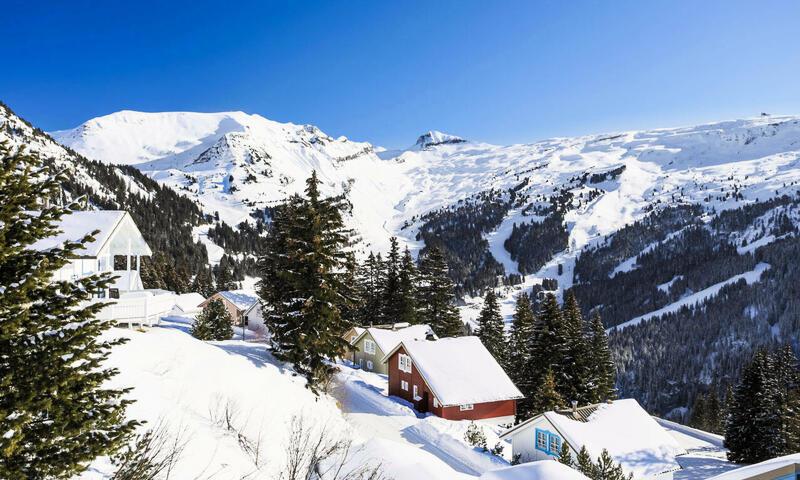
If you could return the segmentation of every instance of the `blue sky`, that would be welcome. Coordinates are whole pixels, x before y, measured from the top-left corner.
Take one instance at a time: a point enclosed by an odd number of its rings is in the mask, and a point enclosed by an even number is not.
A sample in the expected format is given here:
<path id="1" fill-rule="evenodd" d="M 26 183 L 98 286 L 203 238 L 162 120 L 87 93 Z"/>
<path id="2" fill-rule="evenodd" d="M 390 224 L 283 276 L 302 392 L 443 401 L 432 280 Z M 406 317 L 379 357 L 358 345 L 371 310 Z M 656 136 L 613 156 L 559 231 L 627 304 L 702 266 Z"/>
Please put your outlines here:
<path id="1" fill-rule="evenodd" d="M 200 111 L 244 110 L 276 120 L 316 124 L 327 132 L 390 147 L 408 146 L 424 131 L 435 128 L 472 139 L 498 143 L 529 142 L 548 137 L 687 124 L 756 115 L 762 112 L 800 114 L 800 2 L 679 1 L 673 2 L 396 1 L 177 2 L 22 2 L 5 0 L 0 25 L 3 36 L 0 99 L 45 131 L 72 127 L 90 118 L 123 109 L 151 111 L 183 110 Z"/>

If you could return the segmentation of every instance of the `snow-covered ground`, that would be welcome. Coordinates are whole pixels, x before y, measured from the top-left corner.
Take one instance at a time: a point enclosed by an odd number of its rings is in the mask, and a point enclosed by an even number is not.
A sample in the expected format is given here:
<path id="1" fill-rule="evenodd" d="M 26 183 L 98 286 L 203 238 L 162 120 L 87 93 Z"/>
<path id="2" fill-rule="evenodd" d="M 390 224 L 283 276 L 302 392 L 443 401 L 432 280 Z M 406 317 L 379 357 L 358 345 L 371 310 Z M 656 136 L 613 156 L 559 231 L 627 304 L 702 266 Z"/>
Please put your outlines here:
<path id="1" fill-rule="evenodd" d="M 674 480 L 703 480 L 715 475 L 740 467 L 728 461 L 726 455 L 727 451 L 723 446 L 723 437 L 665 420 L 657 418 L 657 422 L 669 432 L 688 453 L 677 457 L 677 461 L 683 468 L 675 473 Z"/>

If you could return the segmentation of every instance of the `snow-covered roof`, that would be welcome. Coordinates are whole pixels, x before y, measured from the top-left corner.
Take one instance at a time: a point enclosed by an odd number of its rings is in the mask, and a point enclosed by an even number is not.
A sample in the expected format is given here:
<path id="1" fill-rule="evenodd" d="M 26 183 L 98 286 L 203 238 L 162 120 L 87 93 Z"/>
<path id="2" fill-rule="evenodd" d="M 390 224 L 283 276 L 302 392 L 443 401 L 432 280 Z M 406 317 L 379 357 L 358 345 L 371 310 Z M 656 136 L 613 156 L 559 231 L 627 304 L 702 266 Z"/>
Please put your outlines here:
<path id="1" fill-rule="evenodd" d="M 414 368 L 418 370 L 440 403 L 444 406 L 463 405 L 523 398 L 522 394 L 477 336 L 465 336 L 464 337 L 446 338 L 435 341 L 405 341 L 384 357 L 385 362 L 401 345 L 412 359 Z"/>
<path id="2" fill-rule="evenodd" d="M 200 305 L 206 300 L 201 294 L 194 292 L 181 294 L 176 296 L 176 307 L 185 312 L 189 312 L 194 311 L 200 309 Z"/>
<path id="3" fill-rule="evenodd" d="M 588 478 L 576 470 L 554 460 L 542 460 L 494 470 L 483 473 L 480 477 L 481 480 L 588 480 Z"/>
<path id="4" fill-rule="evenodd" d="M 127 211 L 108 210 L 99 211 L 77 211 L 63 217 L 57 226 L 61 233 L 39 240 L 30 247 L 34 250 L 43 251 L 62 246 L 65 241 L 77 241 L 95 230 L 100 230 L 94 240 L 76 252 L 79 256 L 92 257 L 98 257 L 104 249 L 108 247 L 110 255 L 140 255 L 147 256 L 153 254 Z"/>
<path id="5" fill-rule="evenodd" d="M 796 453 L 790 455 L 779 457 L 755 464 L 732 470 L 710 478 L 707 480 L 746 480 L 756 478 L 756 476 L 775 472 L 782 469 L 786 469 L 786 473 L 800 473 L 800 453 Z"/>
<path id="6" fill-rule="evenodd" d="M 224 298 L 235 305 L 238 310 L 247 310 L 260 301 L 258 295 L 254 292 L 247 290 L 233 290 L 229 291 L 221 291 L 217 293 Z"/>
<path id="7" fill-rule="evenodd" d="M 433 331 L 429 325 L 424 324 L 414 325 L 394 330 L 376 327 L 370 327 L 359 333 L 357 338 L 353 342 L 353 344 L 359 342 L 361 338 L 368 334 L 370 335 L 380 349 L 384 354 L 392 350 L 404 341 L 424 340 L 430 335 L 434 335 Z"/>
<path id="8" fill-rule="evenodd" d="M 636 479 L 649 478 L 662 473 L 681 469 L 675 457 L 686 452 L 673 437 L 663 428 L 633 399 L 623 399 L 598 405 L 595 411 L 584 421 L 574 420 L 561 413 L 550 411 L 542 414 L 576 451 L 585 446 L 593 459 L 597 458 L 605 448 L 613 459 L 621 465 L 626 473 L 632 473 Z M 513 435 L 532 425 L 540 416 L 536 416 L 502 433 L 501 439 Z"/>

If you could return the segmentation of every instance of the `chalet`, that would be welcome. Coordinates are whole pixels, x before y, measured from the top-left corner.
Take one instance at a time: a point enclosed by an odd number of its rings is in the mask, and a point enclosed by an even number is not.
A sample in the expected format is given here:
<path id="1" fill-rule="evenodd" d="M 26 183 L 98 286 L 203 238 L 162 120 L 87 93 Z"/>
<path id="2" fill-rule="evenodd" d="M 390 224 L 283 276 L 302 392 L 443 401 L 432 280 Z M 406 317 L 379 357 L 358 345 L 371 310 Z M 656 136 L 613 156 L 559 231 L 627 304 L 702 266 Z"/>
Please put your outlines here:
<path id="1" fill-rule="evenodd" d="M 217 299 L 221 300 L 230 314 L 232 323 L 235 325 L 246 327 L 251 330 L 262 333 L 267 332 L 262 313 L 260 298 L 253 292 L 246 290 L 232 290 L 230 291 L 223 291 L 215 293 L 200 304 L 200 308 L 204 308 L 210 302 Z"/>
<path id="2" fill-rule="evenodd" d="M 202 309 L 201 305 L 206 299 L 200 294 L 196 292 L 191 292 L 189 293 L 179 294 L 176 298 L 176 303 L 174 311 L 179 314 L 194 314 L 199 313 Z"/>
<path id="3" fill-rule="evenodd" d="M 795 453 L 790 455 L 779 457 L 755 464 L 742 467 L 732 470 L 710 478 L 707 480 L 800 480 L 800 453 Z"/>
<path id="4" fill-rule="evenodd" d="M 473 336 L 466 336 L 432 341 L 404 341 L 387 353 L 383 360 L 388 366 L 388 394 L 410 401 L 418 412 L 430 412 L 440 417 L 451 420 L 486 420 L 498 424 L 512 423 L 516 412 L 516 400 L 524 397 L 479 339 Z"/>
<path id="5" fill-rule="evenodd" d="M 366 328 L 357 326 L 353 326 L 346 331 L 342 336 L 346 341 L 352 345 L 353 341 L 366 330 Z M 355 364 L 355 350 L 349 347 L 343 358 Z"/>
<path id="6" fill-rule="evenodd" d="M 388 366 L 382 362 L 385 355 L 403 341 L 414 340 L 435 340 L 436 336 L 428 325 L 410 325 L 406 323 L 400 323 L 385 327 L 368 327 L 350 343 L 353 353 L 352 361 L 364 370 L 382 374 L 388 374 Z"/>
<path id="7" fill-rule="evenodd" d="M 511 439 L 513 455 L 518 456 L 521 462 L 531 462 L 557 458 L 564 443 L 568 444 L 574 458 L 584 446 L 594 460 L 606 449 L 613 459 L 621 465 L 626 474 L 632 473 L 637 480 L 652 479 L 672 479 L 674 472 L 681 468 L 675 456 L 687 453 L 668 432 L 632 398 L 577 408 L 545 412 L 517 425 L 501 434 L 500 439 Z"/>
<path id="8" fill-rule="evenodd" d="M 173 292 L 144 289 L 140 275 L 141 257 L 152 255 L 150 249 L 130 215 L 124 211 L 78 211 L 62 217 L 57 226 L 60 233 L 40 240 L 32 245 L 32 249 L 42 251 L 58 247 L 68 241 L 76 241 L 93 232 L 98 231 L 94 236 L 95 240 L 83 246 L 68 263 L 53 274 L 53 281 L 73 281 L 89 275 L 107 273 L 112 274 L 114 281 L 108 288 L 94 293 L 92 301 L 110 304 L 98 313 L 98 318 L 130 325 L 152 325 L 158 323 L 161 317 L 168 314 L 175 306 L 175 296 Z M 124 269 L 117 269 L 116 265 L 124 264 Z"/>

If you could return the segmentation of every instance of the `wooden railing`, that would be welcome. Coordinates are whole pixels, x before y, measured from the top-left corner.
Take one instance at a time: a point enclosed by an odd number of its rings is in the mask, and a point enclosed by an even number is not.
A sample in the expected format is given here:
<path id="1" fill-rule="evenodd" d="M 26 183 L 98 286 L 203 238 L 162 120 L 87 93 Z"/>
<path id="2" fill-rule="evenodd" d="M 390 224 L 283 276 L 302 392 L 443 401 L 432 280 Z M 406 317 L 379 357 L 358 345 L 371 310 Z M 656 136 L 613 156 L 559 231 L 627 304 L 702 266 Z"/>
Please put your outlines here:
<path id="1" fill-rule="evenodd" d="M 108 303 L 108 305 L 99 312 L 97 318 L 104 320 L 112 320 L 119 324 L 146 326 L 157 325 L 162 317 L 170 313 L 175 306 L 176 295 L 172 293 L 163 293 L 158 295 L 111 299 L 97 299 L 92 301 Z"/>

